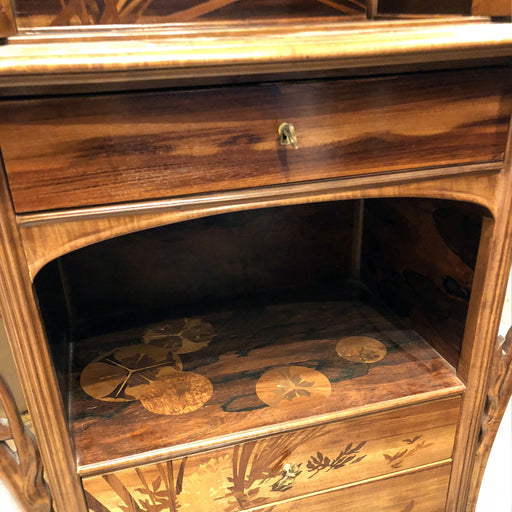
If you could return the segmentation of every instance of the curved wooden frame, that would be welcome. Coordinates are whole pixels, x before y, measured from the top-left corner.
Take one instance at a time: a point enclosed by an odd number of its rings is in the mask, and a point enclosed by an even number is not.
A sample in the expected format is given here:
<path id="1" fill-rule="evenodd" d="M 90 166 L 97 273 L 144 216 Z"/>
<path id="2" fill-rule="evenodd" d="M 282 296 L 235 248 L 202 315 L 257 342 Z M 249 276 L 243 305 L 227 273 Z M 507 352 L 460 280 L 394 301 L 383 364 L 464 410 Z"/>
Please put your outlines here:
<path id="1" fill-rule="evenodd" d="M 27 512 L 51 512 L 51 498 L 42 477 L 43 470 L 38 450 L 33 436 L 23 424 L 18 412 L 12 395 L 4 380 L 0 376 L 0 402 L 4 409 L 8 421 L 7 425 L 2 425 L 0 429 L 0 474 L 3 480 L 8 483 L 16 498 Z M 16 447 L 16 456 L 7 445 L 1 442 L 12 438 Z"/>
<path id="2" fill-rule="evenodd" d="M 379 197 L 433 197 L 454 199 L 477 203 L 485 207 L 494 215 L 501 163 L 491 163 L 445 168 L 415 172 L 413 182 L 409 172 L 391 173 L 378 176 L 366 176 L 245 190 L 131 204 L 88 208 L 50 213 L 17 215 L 17 220 L 32 280 L 46 263 L 66 253 L 97 242 L 132 232 L 205 216 L 242 210 L 297 204 L 304 202 L 320 202 L 347 199 L 359 199 Z"/>

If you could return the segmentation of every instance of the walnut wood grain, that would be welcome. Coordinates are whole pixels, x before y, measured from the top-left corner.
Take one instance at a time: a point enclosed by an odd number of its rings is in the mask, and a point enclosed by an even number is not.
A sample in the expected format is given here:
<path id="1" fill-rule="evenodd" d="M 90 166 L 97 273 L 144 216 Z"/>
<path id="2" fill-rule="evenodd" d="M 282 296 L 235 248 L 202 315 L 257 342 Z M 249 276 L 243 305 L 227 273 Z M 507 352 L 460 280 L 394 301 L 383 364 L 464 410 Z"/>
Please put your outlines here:
<path id="1" fill-rule="evenodd" d="M 167 496 L 165 501 L 171 510 L 187 509 L 194 512 L 221 510 L 239 510 L 314 493 L 446 460 L 450 459 L 458 413 L 459 397 L 415 405 L 408 408 L 406 418 L 402 417 L 405 409 L 400 409 L 291 432 L 180 459 L 118 471 L 111 475 L 99 475 L 82 479 L 91 511 L 101 510 L 99 503 L 111 512 L 120 512 L 126 494 L 136 503 L 161 496 L 168 486 L 161 478 L 172 467 L 175 480 L 176 498 L 172 504 Z M 286 464 L 296 464 L 298 474 L 287 481 L 283 481 L 283 469 Z M 119 483 L 127 494 L 120 493 Z M 144 492 L 144 482 L 149 493 Z"/>
<path id="2" fill-rule="evenodd" d="M 0 306 L 2 316 L 24 394 L 31 416 L 45 470 L 45 477 L 49 483 L 55 509 L 59 512 L 71 511 L 82 512 L 86 510 L 80 484 L 76 475 L 68 429 L 64 418 L 62 403 L 54 375 L 53 365 L 48 352 L 45 337 L 39 316 L 13 211 L 6 185 L 4 173 L 0 173 L 0 244 L 2 255 L 0 263 Z"/>
<path id="3" fill-rule="evenodd" d="M 501 17 L 508 17 L 512 16 L 512 5 L 509 0 L 472 0 L 471 11 L 473 15 L 479 15 Z"/>
<path id="4" fill-rule="evenodd" d="M 16 34 L 17 30 L 16 16 L 15 15 L 11 0 L 0 0 L 0 39 L 8 37 Z"/>
<path id="5" fill-rule="evenodd" d="M 338 512 L 341 502 L 346 512 L 358 512 L 362 510 L 366 512 L 441 512 L 445 510 L 446 488 L 450 472 L 450 464 L 429 467 L 415 472 L 410 472 L 384 479 L 377 479 L 360 485 L 306 497 L 296 501 L 291 500 L 286 502 L 263 508 L 263 512 Z M 378 496 L 378 500 L 371 500 L 374 496 Z"/>
<path id="6" fill-rule="evenodd" d="M 507 69 L 491 69 L 484 71 L 460 71 L 353 81 L 300 83 L 206 90 L 35 100 L 22 104 L 6 102 L 1 105 L 0 144 L 16 210 L 22 212 L 112 203 L 205 192 L 424 167 L 431 165 L 450 165 L 502 159 L 512 104 L 508 89 L 511 77 Z M 278 145 L 277 126 L 285 120 L 294 123 L 299 141 L 299 150 Z"/>
<path id="7" fill-rule="evenodd" d="M 474 275 L 483 217 L 486 211 L 471 204 L 427 199 L 395 199 L 389 200 L 369 200 L 365 202 L 365 225 L 362 258 L 362 274 L 364 282 L 373 289 L 378 291 L 397 312 L 412 319 L 416 329 L 453 365 L 457 366 L 461 349 Z"/>
<path id="8" fill-rule="evenodd" d="M 147 230 L 117 238 L 70 253 L 59 260 L 58 267 L 66 286 L 67 303 L 74 332 L 93 332 L 95 323 L 130 317 L 144 319 L 153 310 L 171 311 L 182 310 L 201 302 L 217 303 L 261 296 L 320 296 L 326 294 L 351 275 L 351 258 L 353 219 L 353 202 L 345 201 L 251 210 L 207 217 Z M 49 290 L 51 285 L 46 276 L 51 268 L 44 268 L 35 280 L 39 291 Z M 139 272 L 146 268 L 154 272 Z"/>
<path id="9" fill-rule="evenodd" d="M 102 207 L 77 209 L 18 216 L 18 222 L 32 279 L 44 264 L 68 252 L 99 241 L 135 231 L 220 213 L 250 209 L 290 205 L 313 201 L 320 202 L 347 199 L 356 199 L 376 197 L 433 197 L 473 202 L 484 206 L 493 214 L 496 205 L 501 163 L 491 163 L 478 165 L 462 166 L 415 171 L 413 181 L 410 172 L 394 173 L 372 176 L 367 176 L 273 187 L 264 187 L 252 190 L 237 191 L 193 197 Z"/>
<path id="10" fill-rule="evenodd" d="M 84 474 L 122 467 L 142 461 L 156 460 L 220 445 L 310 424 L 316 415 L 317 421 L 326 421 L 459 393 L 464 389 L 451 368 L 412 331 L 405 327 L 401 330 L 398 319 L 387 319 L 362 302 L 342 300 L 338 302 L 324 302 L 235 310 L 193 317 L 212 325 L 215 335 L 209 345 L 197 351 L 179 356 L 184 372 L 191 371 L 209 379 L 213 385 L 213 396 L 201 408 L 187 414 L 164 416 L 148 412 L 144 406 L 144 390 L 139 387 L 135 393 L 119 394 L 120 402 L 107 397 L 103 399 L 93 398 L 81 388 L 92 389 L 92 366 L 83 374 L 84 369 L 95 360 L 102 362 L 101 372 L 107 371 L 111 359 L 118 361 L 121 353 L 104 354 L 124 345 L 143 344 L 145 327 L 75 342 L 70 418 L 78 460 L 79 471 Z M 265 373 L 276 368 L 285 369 L 290 366 L 309 367 L 328 377 L 332 388 L 324 399 L 290 401 L 270 407 L 260 398 L 261 391 L 257 385 Z M 335 347 L 340 338 L 363 331 L 385 343 L 388 353 L 382 361 L 366 364 L 348 362 L 336 353 Z M 173 378 L 174 372 L 166 369 L 150 379 Z M 389 385 L 377 384 L 383 377 Z M 291 323 L 285 318 L 295 318 L 297 323 Z M 115 379 L 124 378 L 117 371 Z M 114 390 L 117 380 L 110 380 Z M 305 396 L 314 396 L 306 390 Z"/>
<path id="11" fill-rule="evenodd" d="M 496 340 L 512 259 L 512 199 L 508 193 L 512 184 L 512 157 L 511 148 L 512 140 L 509 135 L 505 165 L 505 172 L 501 175 L 496 202 L 499 206 L 494 213 L 494 220 L 484 219 L 479 252 L 477 258 L 474 283 L 459 366 L 459 375 L 468 384 L 460 418 L 459 435 L 462 441 L 455 444 L 453 471 L 447 503 L 447 510 L 461 508 L 470 511 L 474 510 L 478 492 L 478 477 L 472 481 L 474 472 L 479 473 L 481 469 L 473 465 L 485 411 L 491 367 L 495 352 Z M 468 471 L 468 467 L 473 467 L 472 471 Z"/>
<path id="12" fill-rule="evenodd" d="M 9 433 L 15 444 L 16 453 L 12 452 L 5 442 L 0 442 L 0 474 L 2 481 L 8 485 L 18 503 L 22 506 L 25 512 L 51 512 L 51 500 L 48 488 L 43 480 L 43 470 L 39 453 L 34 437 L 28 429 L 23 425 L 15 404 L 14 398 L 4 380 L 0 376 L 0 402 L 7 418 Z"/>

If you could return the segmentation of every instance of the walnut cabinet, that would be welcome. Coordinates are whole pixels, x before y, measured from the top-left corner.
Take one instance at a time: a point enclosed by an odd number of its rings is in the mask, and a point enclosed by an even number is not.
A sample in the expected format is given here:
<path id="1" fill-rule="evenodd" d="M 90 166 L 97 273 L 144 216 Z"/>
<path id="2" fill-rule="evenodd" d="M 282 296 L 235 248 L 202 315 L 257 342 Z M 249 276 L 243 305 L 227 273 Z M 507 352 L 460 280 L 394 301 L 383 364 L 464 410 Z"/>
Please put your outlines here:
<path id="1" fill-rule="evenodd" d="M 512 194 L 510 123 L 512 112 L 512 27 L 508 7 L 497 2 L 274 2 L 63 2 L 20 2 L 0 4 L 0 93 L 0 303 L 32 420 L 55 512 L 365 511 L 370 512 L 472 512 L 489 450 L 512 390 L 510 334 L 497 340 L 497 329 L 511 260 Z M 48 510 L 48 499 L 33 499 L 34 510 Z"/>

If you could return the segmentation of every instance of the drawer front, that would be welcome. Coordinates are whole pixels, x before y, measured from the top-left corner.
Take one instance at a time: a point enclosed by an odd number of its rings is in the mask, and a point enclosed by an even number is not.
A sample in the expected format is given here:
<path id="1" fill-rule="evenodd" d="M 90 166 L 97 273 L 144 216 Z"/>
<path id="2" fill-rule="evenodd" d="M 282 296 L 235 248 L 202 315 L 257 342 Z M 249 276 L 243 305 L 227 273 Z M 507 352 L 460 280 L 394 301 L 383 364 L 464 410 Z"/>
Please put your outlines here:
<path id="1" fill-rule="evenodd" d="M 24 212 L 162 198 L 180 195 L 419 168 L 501 160 L 504 152 L 511 109 L 510 92 L 510 74 L 504 67 L 478 70 L 462 70 L 355 79 L 274 84 L 189 90 L 7 101 L 0 104 L 0 146 L 16 210 Z M 283 122 L 293 123 L 299 147 L 280 146 L 278 128 Z"/>
<path id="2" fill-rule="evenodd" d="M 283 503 L 260 509 L 261 512 L 401 512 L 444 512 L 451 467 L 450 465 L 444 465 L 386 479 L 379 480 L 294 501 Z"/>
<path id="3" fill-rule="evenodd" d="M 126 506 L 134 506 L 129 511 L 147 510 L 145 503 L 165 503 L 163 510 L 176 511 L 182 509 L 192 512 L 241 510 L 289 499 L 445 460 L 451 457 L 460 400 L 459 396 L 342 421 L 269 437 L 199 455 L 83 479 L 90 510 L 94 512 L 122 512 Z"/>

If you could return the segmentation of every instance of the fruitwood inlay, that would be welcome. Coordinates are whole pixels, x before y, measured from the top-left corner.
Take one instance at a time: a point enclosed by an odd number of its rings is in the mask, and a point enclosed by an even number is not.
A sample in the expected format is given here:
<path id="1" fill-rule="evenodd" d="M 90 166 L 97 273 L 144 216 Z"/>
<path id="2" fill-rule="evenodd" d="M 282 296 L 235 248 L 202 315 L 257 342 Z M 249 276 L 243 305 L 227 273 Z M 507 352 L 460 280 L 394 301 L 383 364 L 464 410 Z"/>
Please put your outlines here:
<path id="1" fill-rule="evenodd" d="M 101 2 L 97 0 L 65 0 L 60 3 L 54 0 L 17 0 L 20 27 L 29 28 L 47 26 L 97 25 L 108 24 L 188 23 L 198 21 L 205 23 L 274 20 L 283 20 L 298 18 L 348 17 L 348 19 L 365 18 L 366 6 L 364 0 L 313 0 L 306 2 L 294 0 L 282 0 L 278 2 L 272 2 L 268 0 L 194 0 L 187 2 L 180 0 L 149 0 L 143 1 L 137 0 Z"/>
<path id="2" fill-rule="evenodd" d="M 104 512 L 103 507 L 110 512 L 122 512 L 123 503 L 132 503 L 135 511 L 151 509 L 145 502 L 168 506 L 171 511 L 188 510 L 192 512 L 215 511 L 236 511 L 288 499 L 386 475 L 391 471 L 385 454 L 400 451 L 405 444 L 409 449 L 408 456 L 402 458 L 392 472 L 399 472 L 449 459 L 452 451 L 460 397 L 413 405 L 407 408 L 407 416 L 403 416 L 404 408 L 298 430 L 168 462 L 147 465 L 83 479 L 90 510 L 94 512 Z M 167 472 L 174 476 L 174 482 L 163 476 Z M 175 500 L 169 500 L 169 493 L 175 490 Z M 421 441 L 425 449 L 415 449 Z"/>
<path id="3" fill-rule="evenodd" d="M 510 74 L 506 69 L 490 68 L 486 70 L 443 72 L 345 81 L 298 83 L 106 96 L 90 96 L 6 102 L 0 106 L 0 143 L 16 209 L 20 212 L 131 201 L 187 194 L 426 167 L 502 160 L 511 110 Z M 279 145 L 277 127 L 285 121 L 294 123 L 300 146 L 298 150 Z"/>
<path id="4" fill-rule="evenodd" d="M 250 437 L 250 433 L 269 432 L 284 422 L 290 427 L 299 425 L 305 416 L 319 416 L 325 419 L 357 414 L 371 406 L 375 409 L 408 401 L 416 402 L 425 398 L 460 393 L 463 388 L 451 368 L 413 331 L 393 318 L 382 316 L 367 298 L 363 300 L 282 305 L 252 309 L 242 309 L 204 316 L 203 320 L 214 325 L 216 335 L 208 346 L 195 352 L 180 355 L 184 374 L 192 372 L 210 380 L 213 386 L 212 397 L 197 410 L 171 416 L 155 414 L 145 409 L 138 401 L 124 402 L 101 401 L 90 397 L 80 389 L 78 378 L 88 363 L 97 357 L 98 347 L 104 350 L 139 342 L 146 329 L 133 329 L 76 342 L 73 351 L 75 357 L 71 396 L 71 426 L 77 451 L 80 471 L 84 473 L 126 465 L 134 454 L 148 454 L 159 449 L 170 454 L 184 453 L 192 443 L 213 446 L 228 439 Z M 335 352 L 339 338 L 358 332 L 380 340 L 386 346 L 387 354 L 380 362 L 358 363 L 343 359 Z"/>
<path id="5" fill-rule="evenodd" d="M 387 479 L 381 479 L 345 489 L 337 490 L 304 498 L 299 501 L 290 501 L 263 508 L 261 512 L 338 512 L 342 503 L 343 509 L 352 512 L 360 511 L 371 512 L 436 512 L 444 510 L 446 498 L 446 488 L 450 474 L 450 464 L 434 467 Z M 369 499 L 377 495 L 379 499 Z"/>

